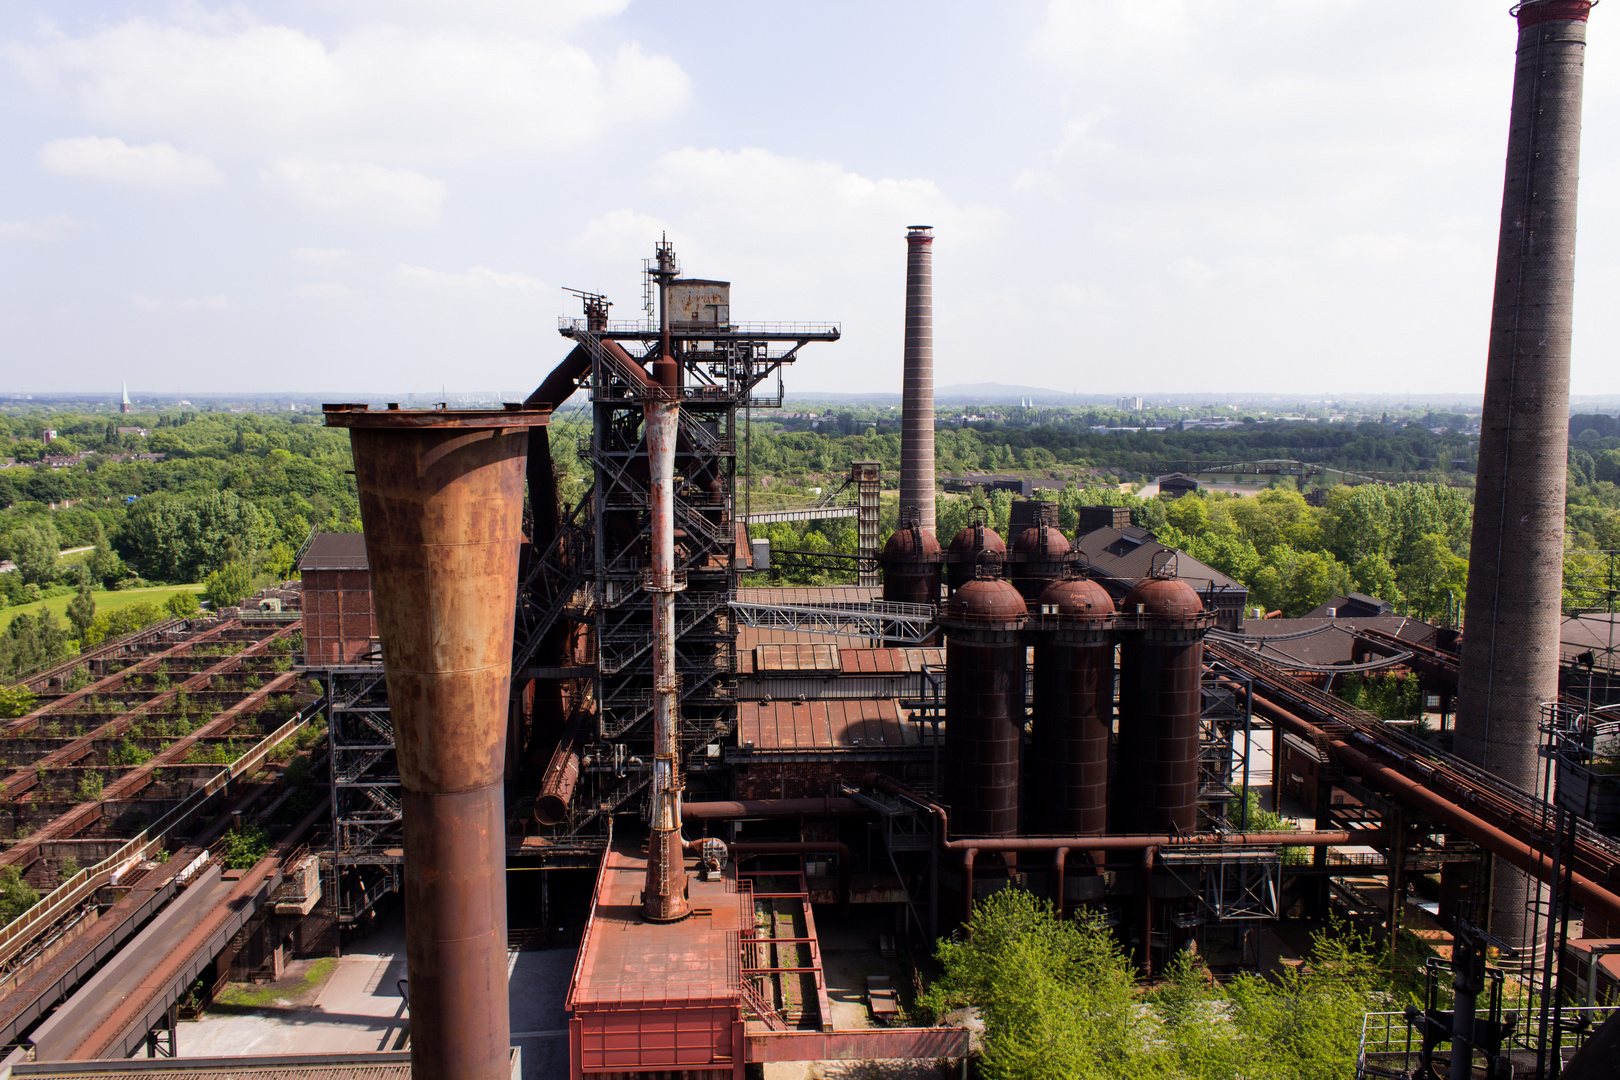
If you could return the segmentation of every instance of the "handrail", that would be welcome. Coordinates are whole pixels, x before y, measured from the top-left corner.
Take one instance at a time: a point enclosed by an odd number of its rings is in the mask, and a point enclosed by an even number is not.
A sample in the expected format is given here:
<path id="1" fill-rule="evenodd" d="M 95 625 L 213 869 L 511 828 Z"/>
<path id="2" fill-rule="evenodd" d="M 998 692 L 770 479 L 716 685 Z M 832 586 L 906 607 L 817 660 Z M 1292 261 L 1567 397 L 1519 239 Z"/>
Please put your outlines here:
<path id="1" fill-rule="evenodd" d="M 41 927 L 53 924 L 81 902 L 90 893 L 106 884 L 113 871 L 133 857 L 144 858 L 156 851 L 169 832 L 185 823 L 231 781 L 261 764 L 272 750 L 323 713 L 322 702 L 318 701 L 308 706 L 269 735 L 247 753 L 209 779 L 178 805 L 104 859 L 70 877 L 33 907 L 0 930 L 0 965 L 8 963 L 30 939 L 22 936 Z"/>

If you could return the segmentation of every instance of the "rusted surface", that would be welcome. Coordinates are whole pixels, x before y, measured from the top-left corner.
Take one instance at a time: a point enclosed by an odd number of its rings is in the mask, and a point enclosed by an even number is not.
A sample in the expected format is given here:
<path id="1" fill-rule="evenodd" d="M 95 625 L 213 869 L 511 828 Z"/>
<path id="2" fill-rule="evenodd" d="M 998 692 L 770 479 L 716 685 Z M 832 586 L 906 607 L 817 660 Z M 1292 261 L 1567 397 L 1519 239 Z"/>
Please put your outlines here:
<path id="1" fill-rule="evenodd" d="M 1109 754 L 1113 725 L 1113 689 L 1115 638 L 1112 626 L 1113 602 L 1106 590 L 1092 580 L 1072 579 L 1051 584 L 1037 599 L 1042 611 L 1064 623 L 1035 635 L 1031 779 L 1035 788 L 1028 800 L 1032 831 L 1063 835 L 1096 835 L 1107 830 Z"/>
<path id="2" fill-rule="evenodd" d="M 1557 20 L 1587 21 L 1595 0 L 1527 0 L 1517 8 L 1517 23 L 1521 30 L 1542 22 Z"/>
<path id="3" fill-rule="evenodd" d="M 1071 544 L 1061 531 L 1053 525 L 1037 523 L 1016 532 L 1011 550 L 1007 557 L 1009 577 L 1026 600 L 1033 601 L 1053 582 L 1062 578 L 1070 564 Z"/>
<path id="4" fill-rule="evenodd" d="M 1121 632 L 1119 743 L 1117 752 L 1118 830 L 1125 832 L 1191 834 L 1197 828 L 1199 718 L 1201 710 L 1200 674 L 1207 620 L 1197 593 L 1185 583 L 1172 579 L 1145 579 L 1120 602 Z"/>
<path id="5" fill-rule="evenodd" d="M 401 775 L 405 842 L 404 889 L 411 1003 L 413 1076 L 493 1080 L 507 1076 L 509 1029 L 507 1002 L 502 779 L 528 425 L 545 422 L 548 412 L 513 410 L 505 414 L 438 414 L 443 424 L 361 426 L 352 414 L 328 414 L 328 423 L 351 427 L 356 473 Z"/>
<path id="6" fill-rule="evenodd" d="M 961 587 L 951 599 L 941 623 L 948 628 L 946 678 L 946 731 L 942 781 L 954 831 L 966 836 L 1010 836 L 1019 828 L 1020 755 L 1025 691 L 1025 645 L 1021 634 L 1027 608 L 1014 586 L 1004 580 L 980 578 Z"/>
<path id="7" fill-rule="evenodd" d="M 690 820 L 727 820 L 751 818 L 848 815 L 860 815 L 870 813 L 870 809 L 854 799 L 823 796 L 814 798 L 715 801 L 683 803 L 683 815 Z"/>
<path id="8" fill-rule="evenodd" d="M 564 730 L 545 771 L 534 810 L 534 817 L 541 825 L 554 826 L 566 820 L 570 802 L 580 774 L 581 754 L 590 737 L 590 726 L 594 719 L 590 713 L 582 709 L 577 711 Z"/>
<path id="9" fill-rule="evenodd" d="M 747 1037 L 749 1063 L 811 1061 L 964 1058 L 968 1055 L 970 1035 L 965 1028 L 879 1028 L 826 1032 L 794 1031 L 750 1031 Z"/>
<path id="10" fill-rule="evenodd" d="M 407 923 L 407 957 L 414 1077 L 503 1077 L 510 1043 L 507 998 L 504 820 L 501 784 L 455 793 L 402 792 L 406 862 L 403 892 Z M 413 862 L 427 871 L 411 873 Z"/>
<path id="11" fill-rule="evenodd" d="M 649 465 L 651 571 L 643 586 L 652 595 L 653 729 L 652 817 L 643 912 L 650 921 L 671 922 L 685 918 L 690 910 L 681 840 L 680 798 L 683 784 L 679 761 L 679 689 L 676 677 L 674 595 L 681 586 L 675 577 L 673 476 L 680 406 L 673 401 L 649 400 L 643 412 Z M 666 351 L 668 314 L 664 310 Z"/>
<path id="12" fill-rule="evenodd" d="M 837 645 L 813 644 L 761 644 L 754 648 L 754 671 L 761 673 L 774 672 L 803 672 L 836 673 L 841 670 L 840 649 Z"/>
<path id="13" fill-rule="evenodd" d="M 730 853 L 739 861 L 750 855 L 789 854 L 831 854 L 838 856 L 838 891 L 841 914 L 848 914 L 851 901 L 850 868 L 850 851 L 847 845 L 838 841 L 762 841 L 758 842 L 734 842 L 728 846 Z"/>
<path id="14" fill-rule="evenodd" d="M 952 540 L 946 553 L 948 591 L 953 593 L 965 583 L 974 579 L 979 555 L 985 551 L 1005 556 L 1006 546 L 1001 536 L 981 518 L 958 532 Z"/>
<path id="15" fill-rule="evenodd" d="M 917 726 L 903 722 L 893 699 L 826 699 L 806 701 L 739 702 L 738 707 L 738 746 L 751 745 L 756 752 L 824 750 L 893 749 L 916 747 L 920 742 Z"/>
<path id="16" fill-rule="evenodd" d="M 340 403 L 322 405 L 326 426 L 348 428 L 353 430 L 438 431 L 457 429 L 480 431 L 503 429 L 526 432 L 528 428 L 549 423 L 551 402 L 529 406 L 512 403 L 499 410 L 398 409 L 372 410 L 365 403 Z"/>
<path id="17" fill-rule="evenodd" d="M 1561 870 L 1542 850 L 1510 834 L 1502 826 L 1463 806 L 1458 793 L 1437 790 L 1396 770 L 1257 693 L 1252 698 L 1255 711 L 1277 724 L 1312 741 L 1320 740 L 1337 762 L 1360 775 L 1367 782 L 1394 795 L 1398 800 L 1454 827 L 1487 850 L 1543 883 L 1550 883 Z M 1567 876 L 1572 896 L 1586 911 L 1589 917 L 1620 923 L 1620 890 L 1577 870 Z M 1433 783 L 1443 778 L 1442 771 L 1424 766 Z M 1483 808 L 1489 805 L 1485 799 L 1471 799 Z M 1604 870 L 1605 875 L 1614 873 L 1612 865 Z"/>
<path id="18" fill-rule="evenodd" d="M 880 557 L 883 574 L 883 600 L 891 602 L 932 604 L 938 601 L 943 554 L 932 532 L 924 530 L 914 521 L 905 524 L 891 536 Z"/>
<path id="19" fill-rule="evenodd" d="M 842 648 L 839 652 L 841 673 L 845 675 L 890 674 L 908 674 L 920 671 L 926 666 L 938 671 L 945 666 L 945 654 L 942 648 L 895 648 L 861 649 Z"/>

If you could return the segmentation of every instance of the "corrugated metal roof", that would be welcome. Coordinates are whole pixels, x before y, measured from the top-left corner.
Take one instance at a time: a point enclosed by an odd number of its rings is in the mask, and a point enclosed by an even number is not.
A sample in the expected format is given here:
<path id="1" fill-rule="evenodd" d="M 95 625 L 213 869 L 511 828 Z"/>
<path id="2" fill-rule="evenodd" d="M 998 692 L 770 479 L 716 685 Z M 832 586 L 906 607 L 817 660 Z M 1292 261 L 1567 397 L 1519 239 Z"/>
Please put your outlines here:
<path id="1" fill-rule="evenodd" d="M 945 651 L 940 648 L 882 648 L 878 649 L 845 649 L 840 651 L 841 671 L 846 675 L 885 674 L 908 674 L 921 671 L 924 665 L 939 669 L 943 668 L 945 663 Z"/>
<path id="2" fill-rule="evenodd" d="M 12 1066 L 12 1076 L 65 1080 L 160 1080 L 164 1078 L 183 1078 L 187 1080 L 410 1080 L 410 1055 L 408 1051 L 341 1054 L 163 1059 L 139 1059 L 120 1061 L 50 1062 L 25 1063 Z"/>
<path id="3" fill-rule="evenodd" d="M 1349 664 L 1353 659 L 1356 632 L 1365 628 L 1372 628 L 1419 645 L 1434 645 L 1435 627 L 1422 621 L 1395 615 L 1343 619 L 1313 617 L 1245 621 L 1243 633 L 1246 638 L 1263 642 L 1272 637 L 1283 639 L 1264 644 L 1259 655 L 1265 657 L 1280 657 L 1300 663 L 1318 666 Z M 1320 631 L 1309 636 L 1288 637 L 1313 630 Z"/>
<path id="4" fill-rule="evenodd" d="M 298 570 L 368 570 L 369 566 L 365 546 L 364 535 L 360 533 L 322 533 L 314 536 L 299 563 Z"/>
<path id="5" fill-rule="evenodd" d="M 835 645 L 811 644 L 760 644 L 753 650 L 755 657 L 754 671 L 759 673 L 774 672 L 836 672 L 840 670 L 840 648 Z"/>
<path id="6" fill-rule="evenodd" d="M 569 1009 L 584 1010 L 642 1005 L 647 1007 L 735 1003 L 740 997 L 740 938 L 742 906 L 732 877 L 704 883 L 694 874 L 688 878 L 692 916 L 676 924 L 648 923 L 641 918 L 641 898 L 646 882 L 646 858 L 638 852 L 639 841 L 621 841 L 604 854 L 585 937 L 581 947 L 568 1000 Z"/>
<path id="7" fill-rule="evenodd" d="M 808 751 L 909 748 L 920 744 L 917 728 L 904 722 L 893 699 L 823 699 L 810 701 L 739 702 L 738 709 L 738 746 L 752 743 L 756 751 Z"/>

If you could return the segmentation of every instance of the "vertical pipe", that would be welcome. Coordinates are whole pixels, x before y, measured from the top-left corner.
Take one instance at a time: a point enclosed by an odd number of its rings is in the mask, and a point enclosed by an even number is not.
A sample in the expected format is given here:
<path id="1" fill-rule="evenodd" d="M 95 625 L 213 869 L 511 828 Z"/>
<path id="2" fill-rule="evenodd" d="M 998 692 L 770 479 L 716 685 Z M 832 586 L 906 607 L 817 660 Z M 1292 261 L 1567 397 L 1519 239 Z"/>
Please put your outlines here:
<path id="1" fill-rule="evenodd" d="M 915 506 L 921 528 L 930 535 L 936 532 L 931 256 L 932 230 L 930 226 L 910 226 L 906 238 L 908 245 L 903 373 L 901 473 L 899 503 L 902 513 Z"/>
<path id="2" fill-rule="evenodd" d="M 495 1080 L 510 1074 L 506 968 L 505 838 L 502 778 L 528 427 L 547 413 L 511 407 L 507 413 L 368 412 L 362 407 L 328 407 L 327 423 L 351 428 L 356 478 L 400 768 L 405 857 L 403 879 L 411 1005 L 413 1078 Z"/>
<path id="3" fill-rule="evenodd" d="M 652 790 L 652 825 L 643 913 L 648 921 L 671 922 L 685 918 L 691 911 L 686 899 L 686 878 L 681 833 L 679 750 L 679 693 L 674 654 L 674 595 L 681 587 L 674 574 L 673 472 L 679 413 L 679 402 L 654 398 L 643 408 L 650 469 L 651 536 L 652 568 L 643 586 L 653 597 L 654 738 Z"/>
<path id="4" fill-rule="evenodd" d="M 681 832 L 679 749 L 679 690 L 674 661 L 674 594 L 685 586 L 676 579 L 674 563 L 674 498 L 673 481 L 679 417 L 679 366 L 675 360 L 671 336 L 668 290 L 676 271 L 675 253 L 666 237 L 655 248 L 655 269 L 660 299 L 660 353 L 653 366 L 653 386 L 648 387 L 644 408 L 644 429 L 649 461 L 650 567 L 642 586 L 652 596 L 654 757 L 651 787 L 651 830 L 642 916 L 652 922 L 676 922 L 690 915 Z"/>
<path id="5" fill-rule="evenodd" d="M 1143 851 L 1140 887 L 1142 904 L 1141 919 L 1142 969 L 1144 978 L 1151 978 L 1153 973 L 1151 947 L 1153 895 L 1152 884 L 1154 865 L 1158 851 L 1156 847 L 1148 846 Z"/>
<path id="6" fill-rule="evenodd" d="M 1454 746 L 1458 754 L 1529 793 L 1536 789 L 1539 704 L 1557 697 L 1577 184 L 1586 24 L 1591 0 L 1528 0 L 1516 9 L 1519 32 L 1479 452 Z M 1530 903 L 1528 878 L 1506 866 L 1491 890 L 1489 931 L 1510 945 L 1521 946 Z"/>

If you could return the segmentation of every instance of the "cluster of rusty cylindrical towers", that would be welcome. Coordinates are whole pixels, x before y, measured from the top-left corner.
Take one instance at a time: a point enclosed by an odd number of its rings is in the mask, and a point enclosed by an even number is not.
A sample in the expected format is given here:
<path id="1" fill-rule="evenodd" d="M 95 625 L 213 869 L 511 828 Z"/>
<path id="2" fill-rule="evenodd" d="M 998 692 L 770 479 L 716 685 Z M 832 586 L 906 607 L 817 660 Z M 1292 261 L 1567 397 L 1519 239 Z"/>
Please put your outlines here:
<path id="1" fill-rule="evenodd" d="M 1025 526 L 1019 545 L 1036 557 L 1021 564 L 1020 577 L 1004 577 L 1005 544 L 983 521 L 974 521 L 950 545 L 953 590 L 938 620 L 946 632 L 946 730 L 940 782 L 955 834 L 966 837 L 1006 837 L 1029 833 L 1082 836 L 1116 833 L 1193 833 L 1197 826 L 1202 641 L 1213 621 L 1195 590 L 1175 579 L 1148 578 L 1117 604 L 1098 582 L 1072 575 L 1072 565 L 1050 554 L 1070 547 L 1056 527 L 1039 521 Z M 1026 650 L 1034 646 L 1030 757 L 1024 760 Z M 1118 750 L 1113 754 L 1116 649 L 1119 653 Z"/>

